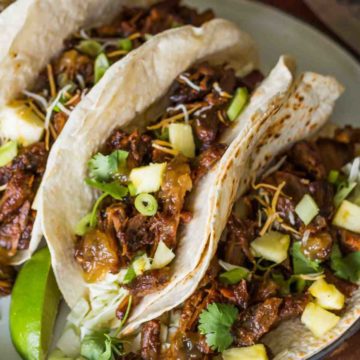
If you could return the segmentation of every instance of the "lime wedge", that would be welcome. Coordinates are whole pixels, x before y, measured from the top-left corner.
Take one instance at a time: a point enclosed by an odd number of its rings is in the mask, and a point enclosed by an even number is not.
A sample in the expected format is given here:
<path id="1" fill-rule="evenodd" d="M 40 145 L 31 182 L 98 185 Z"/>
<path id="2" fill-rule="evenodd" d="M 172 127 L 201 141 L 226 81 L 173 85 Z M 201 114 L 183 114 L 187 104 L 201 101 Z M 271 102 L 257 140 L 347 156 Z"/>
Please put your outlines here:
<path id="1" fill-rule="evenodd" d="M 53 327 L 55 320 L 61 296 L 57 286 L 51 266 L 51 260 L 49 251 L 46 247 L 37 252 L 32 257 L 22 268 L 19 273 L 13 289 L 10 310 L 10 331 L 13 343 L 18 352 L 24 359 L 31 360 L 40 360 L 45 359 L 51 340 Z"/>

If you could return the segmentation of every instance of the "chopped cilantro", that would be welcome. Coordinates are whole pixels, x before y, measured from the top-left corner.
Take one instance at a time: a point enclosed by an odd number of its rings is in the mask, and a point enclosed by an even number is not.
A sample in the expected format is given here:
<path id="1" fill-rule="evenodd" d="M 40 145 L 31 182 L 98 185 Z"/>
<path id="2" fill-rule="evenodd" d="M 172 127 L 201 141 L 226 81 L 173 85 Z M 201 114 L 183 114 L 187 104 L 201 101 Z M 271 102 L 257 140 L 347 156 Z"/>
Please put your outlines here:
<path id="1" fill-rule="evenodd" d="M 355 282 L 359 281 L 360 277 L 360 251 L 353 252 L 343 257 L 339 247 L 336 242 L 333 246 L 330 258 L 330 268 L 334 271 L 335 275 L 346 280 L 351 280 L 349 281 Z"/>
<path id="2" fill-rule="evenodd" d="M 109 181 L 115 174 L 120 173 L 125 171 L 126 165 L 126 160 L 128 156 L 128 152 L 121 150 L 117 150 L 108 155 L 104 155 L 100 153 L 95 154 L 88 163 L 90 177 L 96 180 L 101 181 Z"/>
<path id="3" fill-rule="evenodd" d="M 219 276 L 220 281 L 226 284 L 235 284 L 239 282 L 240 280 L 245 279 L 247 278 L 249 274 L 249 270 L 243 267 L 238 267 L 222 273 Z"/>
<path id="4" fill-rule="evenodd" d="M 93 334 L 85 336 L 81 344 L 81 348 L 80 352 L 82 356 L 89 360 L 111 360 L 118 356 L 124 355 L 124 351 L 123 342 L 119 339 L 115 337 L 110 336 L 107 332 L 97 332 Z"/>
<path id="5" fill-rule="evenodd" d="M 211 303 L 206 309 L 201 312 L 199 320 L 199 329 L 201 334 L 206 335 L 206 343 L 213 349 L 221 352 L 228 348 L 232 344 L 233 340 L 230 330 L 238 315 L 238 310 L 234 305 L 215 303 Z"/>
<path id="6" fill-rule="evenodd" d="M 318 261 L 309 259 L 302 253 L 301 248 L 301 242 L 294 242 L 291 251 L 292 259 L 294 274 L 306 274 L 317 273 L 321 271 L 321 267 Z"/>
<path id="7" fill-rule="evenodd" d="M 115 199 L 118 200 L 122 200 L 128 193 L 128 188 L 122 185 L 117 181 L 116 181 L 109 183 L 103 183 L 93 179 L 89 178 L 85 180 L 86 184 L 104 192 L 111 196 Z"/>
<path id="8" fill-rule="evenodd" d="M 296 275 L 292 275 L 287 279 L 286 280 L 283 274 L 279 272 L 274 272 L 271 274 L 272 278 L 277 284 L 280 288 L 279 290 L 281 295 L 284 296 L 289 295 L 291 292 L 302 293 L 306 285 L 306 281 L 300 277 Z"/>
<path id="9" fill-rule="evenodd" d="M 131 265 L 130 265 L 126 273 L 122 282 L 124 284 L 128 284 L 132 282 L 136 277 L 136 273 L 133 266 Z"/>

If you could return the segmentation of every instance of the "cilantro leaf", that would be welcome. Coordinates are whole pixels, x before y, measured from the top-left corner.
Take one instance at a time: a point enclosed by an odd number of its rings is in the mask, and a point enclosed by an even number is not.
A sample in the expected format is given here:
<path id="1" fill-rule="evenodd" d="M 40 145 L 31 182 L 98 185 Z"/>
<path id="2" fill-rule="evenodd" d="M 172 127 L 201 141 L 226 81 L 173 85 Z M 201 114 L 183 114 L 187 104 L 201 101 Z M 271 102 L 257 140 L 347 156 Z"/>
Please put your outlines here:
<path id="1" fill-rule="evenodd" d="M 360 278 L 360 251 L 353 252 L 343 257 L 339 247 L 336 242 L 333 246 L 330 258 L 330 268 L 334 271 L 335 275 L 343 279 L 352 281 L 353 282 L 357 282 Z"/>
<path id="2" fill-rule="evenodd" d="M 280 288 L 280 294 L 283 296 L 289 295 L 291 292 L 302 293 L 306 285 L 306 281 L 300 277 L 296 275 L 291 275 L 287 280 L 282 273 L 278 272 L 274 272 L 271 274 L 272 278 L 277 284 Z"/>
<path id="3" fill-rule="evenodd" d="M 238 310 L 234 305 L 215 303 L 211 303 L 206 309 L 201 312 L 199 319 L 199 329 L 201 334 L 206 335 L 206 343 L 214 350 L 223 351 L 230 346 L 233 340 L 230 330 L 238 315 Z"/>
<path id="4" fill-rule="evenodd" d="M 101 181 L 109 181 L 115 174 L 120 172 L 124 172 L 126 168 L 126 160 L 128 156 L 128 152 L 121 150 L 117 150 L 108 155 L 104 155 L 100 153 L 95 154 L 89 161 L 88 164 L 90 175 L 90 177 L 96 180 Z"/>
<path id="5" fill-rule="evenodd" d="M 117 200 L 122 200 L 128 193 L 128 188 L 122 185 L 118 182 L 116 181 L 109 183 L 104 183 L 97 181 L 97 180 L 89 178 L 85 180 L 86 184 L 104 192 L 108 194 Z"/>
<path id="6" fill-rule="evenodd" d="M 319 262 L 315 260 L 312 260 L 308 258 L 302 253 L 301 248 L 301 242 L 294 242 L 291 251 L 292 259 L 294 274 L 305 274 L 316 273 L 321 271 L 321 267 Z"/>
<path id="7" fill-rule="evenodd" d="M 250 272 L 249 270 L 243 267 L 238 267 L 225 272 L 224 272 L 219 275 L 219 280 L 224 283 L 227 284 L 235 284 L 239 282 L 240 280 L 245 279 L 247 278 Z"/>
<path id="8" fill-rule="evenodd" d="M 120 339 L 111 336 L 106 332 L 97 332 L 93 334 L 85 336 L 81 344 L 80 352 L 82 356 L 89 360 L 110 360 L 114 359 L 114 355 L 118 356 L 124 354 L 123 344 Z"/>
<path id="9" fill-rule="evenodd" d="M 133 266 L 131 265 L 130 265 L 125 275 L 122 283 L 124 284 L 128 284 L 132 282 L 136 277 L 136 273 Z"/>

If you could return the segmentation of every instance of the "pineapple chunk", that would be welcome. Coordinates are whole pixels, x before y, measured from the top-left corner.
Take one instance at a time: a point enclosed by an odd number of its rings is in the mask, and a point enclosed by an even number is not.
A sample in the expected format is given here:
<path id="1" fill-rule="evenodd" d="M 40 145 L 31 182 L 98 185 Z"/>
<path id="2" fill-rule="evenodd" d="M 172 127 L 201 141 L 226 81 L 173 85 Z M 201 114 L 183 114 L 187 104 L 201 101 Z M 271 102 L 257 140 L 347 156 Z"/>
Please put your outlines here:
<path id="1" fill-rule="evenodd" d="M 309 287 L 309 291 L 311 295 L 313 295 L 316 299 L 316 303 L 322 307 L 329 310 L 338 310 L 342 309 L 344 305 L 345 299 L 344 295 L 333 285 L 328 283 L 323 279 L 318 279 Z"/>
<path id="2" fill-rule="evenodd" d="M 0 111 L 0 136 L 8 139 L 15 140 L 23 146 L 27 146 L 39 141 L 42 137 L 44 130 L 44 124 L 38 116 L 27 106 L 23 103 L 15 102 L 11 104 L 3 107 Z"/>
<path id="3" fill-rule="evenodd" d="M 189 124 L 179 123 L 174 123 L 169 125 L 168 130 L 169 128 L 169 140 L 172 145 L 173 149 L 177 150 L 187 157 L 192 158 L 195 156 L 195 144 L 193 135 L 192 128 Z"/>
<path id="4" fill-rule="evenodd" d="M 155 192 L 159 190 L 162 183 L 163 175 L 166 169 L 167 162 L 164 163 L 152 164 L 146 166 L 135 168 L 131 170 L 129 177 L 131 182 L 135 188 L 136 194 L 144 193 L 148 193 Z"/>
<path id="5" fill-rule="evenodd" d="M 360 234 L 360 206 L 354 204 L 346 200 L 344 200 L 339 207 L 333 219 L 332 223 L 337 226 Z"/>
<path id="6" fill-rule="evenodd" d="M 274 231 L 270 231 L 262 236 L 255 239 L 251 244 L 251 248 L 254 252 L 256 257 L 261 257 L 268 260 L 272 261 L 276 263 L 281 263 L 287 258 L 288 254 L 288 250 L 290 242 L 290 238 L 289 235 Z"/>
<path id="7" fill-rule="evenodd" d="M 222 358 L 225 360 L 268 360 L 268 359 L 265 346 L 262 344 L 257 344 L 252 346 L 239 348 L 231 348 L 227 350 L 225 350 L 222 354 Z"/>
<path id="8" fill-rule="evenodd" d="M 158 245 L 154 256 L 152 265 L 152 269 L 159 269 L 164 267 L 167 265 L 174 259 L 175 255 L 173 251 L 167 247 L 165 243 L 161 240 Z"/>
<path id="9" fill-rule="evenodd" d="M 320 306 L 312 302 L 306 306 L 301 318 L 301 322 L 317 337 L 321 337 L 327 332 L 336 326 L 340 318 L 334 314 L 324 309 Z"/>

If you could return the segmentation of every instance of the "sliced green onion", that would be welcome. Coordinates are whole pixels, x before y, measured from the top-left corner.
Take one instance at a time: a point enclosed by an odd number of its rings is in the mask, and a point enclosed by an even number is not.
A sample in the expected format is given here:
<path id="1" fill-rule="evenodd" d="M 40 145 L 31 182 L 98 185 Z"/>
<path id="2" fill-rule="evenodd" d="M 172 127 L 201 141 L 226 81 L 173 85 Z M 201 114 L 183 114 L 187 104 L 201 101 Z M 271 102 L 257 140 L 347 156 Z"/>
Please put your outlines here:
<path id="1" fill-rule="evenodd" d="M 110 194 L 107 193 L 103 193 L 97 200 L 95 203 L 91 213 L 90 222 L 89 222 L 91 227 L 95 227 L 97 222 L 97 210 L 102 201 Z"/>
<path id="2" fill-rule="evenodd" d="M 349 230 L 358 234 L 360 234 L 360 206 L 352 203 L 346 200 L 343 200 L 337 210 L 332 222 L 335 226 Z"/>
<path id="3" fill-rule="evenodd" d="M 128 284 L 132 282 L 136 277 L 136 273 L 132 265 L 130 265 L 126 273 L 122 282 L 124 284 Z"/>
<path id="4" fill-rule="evenodd" d="M 152 216 L 156 214 L 158 208 L 158 204 L 156 199 L 155 198 L 155 197 L 150 194 L 146 193 L 141 193 L 135 198 L 135 202 L 134 203 L 135 207 L 139 212 L 140 213 L 145 216 Z"/>
<path id="5" fill-rule="evenodd" d="M 335 207 L 338 207 L 342 202 L 344 200 L 348 197 L 354 188 L 356 187 L 357 183 L 355 182 L 348 183 L 346 180 L 345 182 L 343 182 L 339 185 L 336 193 L 334 197 L 334 203 Z"/>
<path id="6" fill-rule="evenodd" d="M 306 194 L 305 194 L 295 208 L 296 213 L 306 226 L 307 225 L 315 218 L 315 216 L 319 213 L 319 209 L 315 201 L 310 195 Z"/>
<path id="7" fill-rule="evenodd" d="M 166 266 L 167 265 L 174 259 L 175 255 L 173 251 L 167 247 L 165 243 L 162 241 L 160 241 L 155 252 L 152 264 L 152 269 L 160 269 Z"/>
<path id="8" fill-rule="evenodd" d="M 110 64 L 108 59 L 104 53 L 100 53 L 96 58 L 94 65 L 94 80 L 95 84 L 101 79 L 107 70 L 110 66 Z"/>
<path id="9" fill-rule="evenodd" d="M 124 38 L 126 39 L 120 39 L 118 42 L 118 47 L 123 50 L 127 51 L 131 51 L 133 47 L 132 42 L 130 39 Z"/>
<path id="10" fill-rule="evenodd" d="M 17 143 L 16 141 L 8 141 L 8 142 L 1 146 L 0 149 L 0 166 L 4 166 L 11 162 L 17 155 L 18 152 Z"/>
<path id="11" fill-rule="evenodd" d="M 91 227 L 90 228 L 90 223 L 92 215 L 93 214 L 89 213 L 83 217 L 77 224 L 75 228 L 75 234 L 79 236 L 83 236 Z"/>
<path id="12" fill-rule="evenodd" d="M 122 319 L 118 329 L 115 332 L 115 336 L 117 337 L 121 331 L 124 325 L 127 320 L 130 313 L 131 308 L 132 304 L 132 300 L 133 298 L 131 294 L 129 297 L 127 308 L 124 316 L 123 319 Z"/>
<path id="13" fill-rule="evenodd" d="M 136 188 L 133 183 L 129 183 L 128 186 L 128 188 L 130 196 L 134 196 L 138 193 L 137 192 Z"/>
<path id="14" fill-rule="evenodd" d="M 245 279 L 247 278 L 249 274 L 249 270 L 243 267 L 237 267 L 237 268 L 230 270 L 220 274 L 219 277 L 220 281 L 226 284 L 235 284 L 239 282 L 240 280 Z"/>
<path id="15" fill-rule="evenodd" d="M 339 171 L 335 170 L 331 170 L 328 175 L 328 182 L 333 184 L 337 184 L 336 183 L 339 177 Z"/>
<path id="16" fill-rule="evenodd" d="M 102 47 L 100 43 L 94 40 L 88 39 L 90 40 L 84 40 L 80 42 L 78 46 L 76 46 L 76 50 L 77 49 L 83 53 L 84 53 L 92 57 L 95 57 L 102 52 Z"/>
<path id="17" fill-rule="evenodd" d="M 239 115 L 244 108 L 248 100 L 249 95 L 248 92 L 247 88 L 243 87 L 237 89 L 235 94 L 227 110 L 227 115 L 230 121 L 234 121 Z"/>

